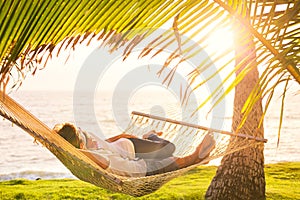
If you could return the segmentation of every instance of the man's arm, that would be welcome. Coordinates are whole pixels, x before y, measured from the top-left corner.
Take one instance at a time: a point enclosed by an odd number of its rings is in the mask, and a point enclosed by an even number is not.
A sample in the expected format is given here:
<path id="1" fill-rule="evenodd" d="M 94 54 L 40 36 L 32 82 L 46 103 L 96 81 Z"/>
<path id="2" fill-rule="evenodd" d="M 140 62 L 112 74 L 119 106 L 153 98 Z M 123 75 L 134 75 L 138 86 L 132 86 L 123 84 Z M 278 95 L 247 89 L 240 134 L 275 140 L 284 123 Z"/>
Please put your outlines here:
<path id="1" fill-rule="evenodd" d="M 121 138 L 138 138 L 137 136 L 125 133 L 122 133 L 122 134 L 106 139 L 107 142 L 114 142 Z M 150 131 L 147 133 L 143 135 L 143 139 L 148 139 L 149 136 L 153 134 L 160 136 L 162 135 L 162 132 L 157 132 L 153 130 L 151 131 Z"/>
<path id="2" fill-rule="evenodd" d="M 92 151 L 90 151 L 79 149 L 79 151 L 81 151 L 83 153 L 97 164 L 102 168 L 105 169 L 107 169 L 110 163 L 110 161 L 106 158 Z"/>
<path id="3" fill-rule="evenodd" d="M 121 138 L 138 138 L 136 136 L 124 133 L 121 134 L 116 136 L 106 139 L 107 142 L 114 142 Z"/>

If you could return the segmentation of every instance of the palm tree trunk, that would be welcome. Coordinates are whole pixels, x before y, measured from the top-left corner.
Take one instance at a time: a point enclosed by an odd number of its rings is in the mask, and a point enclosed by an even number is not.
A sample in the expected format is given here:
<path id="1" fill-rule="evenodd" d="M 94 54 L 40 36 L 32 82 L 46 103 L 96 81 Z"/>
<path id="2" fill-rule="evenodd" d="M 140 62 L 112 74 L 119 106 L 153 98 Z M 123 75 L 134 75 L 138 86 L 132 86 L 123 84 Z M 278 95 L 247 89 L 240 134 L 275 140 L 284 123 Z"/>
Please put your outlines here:
<path id="1" fill-rule="evenodd" d="M 228 155 L 223 157 L 221 164 L 218 168 L 216 174 L 211 183 L 205 195 L 206 199 L 211 199 L 215 200 L 220 199 L 265 199 L 265 187 L 264 164 L 263 144 L 253 147 L 249 147 L 245 149 Z M 259 75 L 257 67 L 254 67 L 250 73 L 244 77 L 244 79 L 235 87 L 234 107 L 234 111 L 232 125 L 233 130 L 236 130 L 238 125 L 242 118 L 241 110 L 250 93 L 255 85 L 258 81 Z M 258 129 L 259 121 L 263 113 L 261 98 L 254 106 L 244 126 L 238 131 L 241 133 L 245 133 L 259 137 L 263 137 L 264 133 L 263 125 Z M 255 47 L 252 38 L 246 46 L 240 45 L 236 43 L 235 48 L 236 52 L 246 51 L 244 52 L 246 53 L 237 57 L 237 63 L 246 58 L 250 53 L 255 51 Z M 255 53 L 252 56 L 247 58 L 248 64 L 251 60 L 253 61 L 256 57 Z M 242 68 L 248 66 L 245 62 Z M 248 51 L 244 50 L 248 47 Z"/>

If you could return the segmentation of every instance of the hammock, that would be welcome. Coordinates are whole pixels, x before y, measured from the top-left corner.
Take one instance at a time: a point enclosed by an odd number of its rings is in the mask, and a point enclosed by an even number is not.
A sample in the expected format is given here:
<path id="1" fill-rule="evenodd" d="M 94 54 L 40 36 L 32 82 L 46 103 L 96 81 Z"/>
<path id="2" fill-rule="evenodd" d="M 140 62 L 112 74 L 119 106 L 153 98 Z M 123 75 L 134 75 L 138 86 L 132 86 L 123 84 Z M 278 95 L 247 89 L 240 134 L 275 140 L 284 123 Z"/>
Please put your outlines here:
<path id="1" fill-rule="evenodd" d="M 173 142 L 176 146 L 176 156 L 184 156 L 191 153 L 200 142 L 206 134 L 213 134 L 216 141 L 216 146 L 211 155 L 200 163 L 178 170 L 166 173 L 142 177 L 124 177 L 109 173 L 99 166 L 55 132 L 8 96 L 0 91 L 0 114 L 4 117 L 20 127 L 27 132 L 48 149 L 77 177 L 82 180 L 112 191 L 123 193 L 133 196 L 142 196 L 153 192 L 158 189 L 164 184 L 174 178 L 208 161 L 259 143 L 268 141 L 265 139 L 251 136 L 212 129 L 196 125 L 165 118 L 137 112 L 132 112 L 132 119 L 126 131 L 128 133 L 133 133 L 139 136 L 149 130 L 160 130 L 164 132 L 164 138 Z M 234 145 L 228 145 L 229 137 Z"/>

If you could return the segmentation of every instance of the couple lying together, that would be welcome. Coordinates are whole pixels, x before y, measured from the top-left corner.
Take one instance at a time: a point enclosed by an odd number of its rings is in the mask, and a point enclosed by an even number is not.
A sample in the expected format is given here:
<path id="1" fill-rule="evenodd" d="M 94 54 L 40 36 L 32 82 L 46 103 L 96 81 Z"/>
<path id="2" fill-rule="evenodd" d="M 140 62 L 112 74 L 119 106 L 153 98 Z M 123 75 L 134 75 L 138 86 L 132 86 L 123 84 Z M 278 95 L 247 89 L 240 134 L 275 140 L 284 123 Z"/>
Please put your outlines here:
<path id="1" fill-rule="evenodd" d="M 153 175 L 177 170 L 200 162 L 206 158 L 215 147 L 215 141 L 211 135 L 207 134 L 192 154 L 184 157 L 178 157 L 172 156 L 176 148 L 174 144 L 161 138 L 162 132 L 151 131 L 143 135 L 143 138 L 138 138 L 135 136 L 124 133 L 108 139 L 103 140 L 84 131 L 70 123 L 55 125 L 54 129 L 57 133 L 81 151 L 101 167 L 111 173 L 118 175 L 130 177 L 137 177 Z"/>

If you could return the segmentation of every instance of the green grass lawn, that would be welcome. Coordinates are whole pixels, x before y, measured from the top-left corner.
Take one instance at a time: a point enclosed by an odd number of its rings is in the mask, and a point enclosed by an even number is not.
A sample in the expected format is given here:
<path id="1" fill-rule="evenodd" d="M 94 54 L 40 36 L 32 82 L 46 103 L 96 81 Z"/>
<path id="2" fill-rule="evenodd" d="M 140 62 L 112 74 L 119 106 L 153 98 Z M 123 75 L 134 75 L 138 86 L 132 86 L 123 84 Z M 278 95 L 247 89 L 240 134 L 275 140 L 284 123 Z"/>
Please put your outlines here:
<path id="1" fill-rule="evenodd" d="M 40 180 L 32 181 L 22 179 L 18 180 L 15 180 L 0 182 L 0 199 L 81 199 L 137 199 L 127 195 L 115 193 L 109 191 L 78 180 L 69 179 L 47 180 Z M 216 167 L 201 166 L 191 171 L 185 175 L 175 179 L 166 184 L 156 192 L 146 196 L 138 198 L 139 199 L 202 199 L 209 184 L 216 171 Z M 295 163 L 283 163 L 266 165 L 265 169 L 267 186 L 266 191 L 267 199 L 292 199 L 290 200 L 300 199 L 300 162 Z"/>

